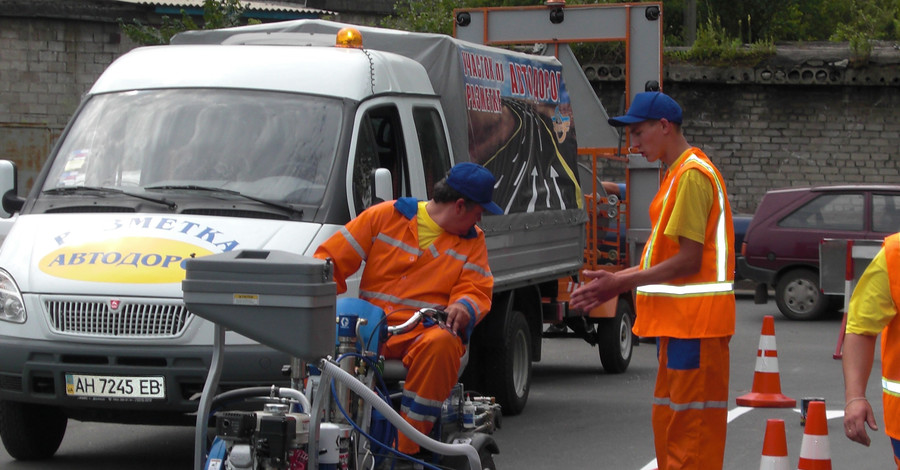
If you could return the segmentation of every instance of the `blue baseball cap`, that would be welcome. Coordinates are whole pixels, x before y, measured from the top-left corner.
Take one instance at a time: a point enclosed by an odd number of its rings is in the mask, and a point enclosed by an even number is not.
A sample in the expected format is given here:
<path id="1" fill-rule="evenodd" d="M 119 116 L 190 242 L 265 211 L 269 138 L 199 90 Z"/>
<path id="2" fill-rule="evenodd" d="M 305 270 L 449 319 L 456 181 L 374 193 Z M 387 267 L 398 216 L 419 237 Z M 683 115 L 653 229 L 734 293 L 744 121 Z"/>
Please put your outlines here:
<path id="1" fill-rule="evenodd" d="M 661 92 L 643 92 L 635 95 L 630 107 L 625 115 L 607 119 L 610 125 L 619 127 L 637 123 L 649 120 L 656 120 L 665 119 L 670 122 L 678 124 L 682 124 L 682 110 L 676 101 L 667 95 Z"/>
<path id="2" fill-rule="evenodd" d="M 496 181 L 491 172 L 484 167 L 475 163 L 469 162 L 462 162 L 452 167 L 446 178 L 446 183 L 452 188 L 470 200 L 482 206 L 484 210 L 492 214 L 503 214 L 503 210 L 492 201 L 492 194 L 494 185 Z"/>

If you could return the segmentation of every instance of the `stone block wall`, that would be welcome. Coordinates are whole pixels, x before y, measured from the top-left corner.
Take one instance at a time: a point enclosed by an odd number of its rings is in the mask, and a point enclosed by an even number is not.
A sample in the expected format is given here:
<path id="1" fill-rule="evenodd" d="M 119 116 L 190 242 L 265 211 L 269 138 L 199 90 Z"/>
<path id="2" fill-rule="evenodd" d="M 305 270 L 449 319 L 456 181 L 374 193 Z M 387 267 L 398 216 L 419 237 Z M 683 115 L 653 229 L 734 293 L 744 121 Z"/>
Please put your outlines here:
<path id="1" fill-rule="evenodd" d="M 753 213 L 763 194 L 769 189 L 780 187 L 853 183 L 900 184 L 900 86 L 818 86 L 693 83 L 668 82 L 664 84 L 665 90 L 683 106 L 685 115 L 684 132 L 690 143 L 703 149 L 718 166 L 725 179 L 733 209 L 737 212 Z M 597 90 L 610 115 L 616 114 L 623 88 L 606 82 Z"/>
<path id="2" fill-rule="evenodd" d="M 51 148 L 80 102 L 82 96 L 110 63 L 117 57 L 135 46 L 120 34 L 118 25 L 112 22 L 74 21 L 54 19 L 0 17 L 0 158 L 16 161 L 19 171 L 20 195 L 31 186 Z"/>

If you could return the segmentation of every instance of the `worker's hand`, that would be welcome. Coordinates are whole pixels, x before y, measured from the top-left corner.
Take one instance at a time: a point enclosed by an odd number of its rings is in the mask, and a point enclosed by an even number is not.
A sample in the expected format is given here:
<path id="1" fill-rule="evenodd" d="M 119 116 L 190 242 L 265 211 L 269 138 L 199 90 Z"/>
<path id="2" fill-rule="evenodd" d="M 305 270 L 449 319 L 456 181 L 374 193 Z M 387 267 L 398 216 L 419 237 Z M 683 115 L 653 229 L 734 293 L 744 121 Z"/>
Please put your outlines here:
<path id="1" fill-rule="evenodd" d="M 471 319 L 467 308 L 459 302 L 449 305 L 445 310 L 447 317 L 446 324 L 449 330 L 458 336 L 464 335 Z"/>
<path id="2" fill-rule="evenodd" d="M 874 415 L 871 406 L 867 400 L 862 399 L 853 401 L 846 406 L 844 418 L 844 428 L 846 436 L 853 441 L 854 441 L 869 447 L 871 441 L 865 428 L 866 425 L 874 431 L 878 430 Z"/>
<path id="3" fill-rule="evenodd" d="M 617 296 L 621 291 L 617 277 L 614 273 L 603 270 L 595 271 L 583 271 L 582 278 L 591 280 L 574 291 L 571 296 L 570 307 L 582 310 L 586 312 Z"/>

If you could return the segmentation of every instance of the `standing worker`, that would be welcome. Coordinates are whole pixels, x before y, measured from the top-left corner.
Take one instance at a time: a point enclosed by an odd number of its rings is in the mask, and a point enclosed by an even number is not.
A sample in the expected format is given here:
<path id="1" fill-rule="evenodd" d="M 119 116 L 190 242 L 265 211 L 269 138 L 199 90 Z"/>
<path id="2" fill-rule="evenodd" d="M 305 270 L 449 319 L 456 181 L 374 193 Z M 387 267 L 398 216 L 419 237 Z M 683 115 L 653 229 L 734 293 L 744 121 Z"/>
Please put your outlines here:
<path id="1" fill-rule="evenodd" d="M 435 184 L 432 200 L 426 201 L 404 198 L 381 203 L 367 209 L 322 244 L 315 252 L 316 257 L 333 260 L 335 281 L 341 294 L 347 290 L 346 279 L 365 263 L 359 287 L 359 296 L 383 309 L 391 326 L 402 324 L 417 310 L 424 307 L 442 307 L 447 314 L 446 329 L 420 325 L 406 333 L 389 337 L 382 354 L 388 359 L 401 359 L 408 371 L 402 396 L 401 415 L 419 431 L 427 435 L 441 415 L 441 408 L 457 380 L 464 349 L 463 338 L 469 337 L 474 327 L 490 310 L 493 280 L 488 264 L 484 234 L 476 225 L 484 211 L 497 215 L 503 211 L 491 200 L 495 179 L 487 168 L 466 161 L 454 166 L 442 180 Z M 417 454 L 420 447 L 401 433 L 397 450 L 409 455 Z"/>
<path id="2" fill-rule="evenodd" d="M 874 430 L 878 429 L 872 408 L 866 397 L 866 387 L 873 365 L 877 336 L 881 332 L 882 382 L 885 432 L 891 439 L 895 463 L 900 469 L 900 324 L 897 319 L 897 306 L 900 301 L 900 233 L 886 237 L 881 249 L 863 273 L 851 297 L 843 346 L 842 364 L 845 386 L 845 407 L 844 424 L 846 437 L 867 446 L 871 443 L 865 425 Z"/>
<path id="3" fill-rule="evenodd" d="M 633 333 L 643 337 L 657 337 L 659 368 L 654 392 L 652 418 L 656 456 L 659 469 L 722 469 L 724 457 L 729 383 L 729 344 L 735 325 L 733 230 L 730 206 L 721 174 L 700 149 L 689 145 L 681 131 L 682 109 L 672 98 L 660 92 L 637 93 L 626 115 L 608 119 L 612 126 L 628 126 L 633 153 L 641 153 L 649 162 L 662 161 L 667 168 L 663 181 L 649 208 L 652 229 L 639 265 L 614 273 L 601 270 L 584 272 L 584 277 L 592 280 L 572 293 L 571 307 L 588 311 L 626 291 L 636 290 L 636 321 Z"/>

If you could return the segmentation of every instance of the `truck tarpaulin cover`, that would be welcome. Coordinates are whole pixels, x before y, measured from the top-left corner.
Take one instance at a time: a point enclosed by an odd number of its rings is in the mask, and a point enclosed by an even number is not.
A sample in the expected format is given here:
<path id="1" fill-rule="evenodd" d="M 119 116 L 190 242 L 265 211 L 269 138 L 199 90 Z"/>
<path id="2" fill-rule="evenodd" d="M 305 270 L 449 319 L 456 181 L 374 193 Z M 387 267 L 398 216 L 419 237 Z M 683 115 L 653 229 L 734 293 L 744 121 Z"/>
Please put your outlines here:
<path id="1" fill-rule="evenodd" d="M 191 31 L 179 34 L 171 44 L 200 43 L 223 43 L 239 35 L 249 38 L 252 33 L 288 33 L 292 32 L 335 35 L 342 27 L 351 26 L 362 32 L 364 48 L 390 52 L 411 58 L 424 66 L 445 112 L 454 154 L 457 161 L 470 160 L 484 165 L 492 171 L 498 181 L 493 200 L 508 213 L 581 208 L 583 204 L 582 192 L 578 183 L 576 162 L 577 148 L 572 108 L 562 76 L 562 67 L 555 58 L 519 53 L 462 41 L 445 35 L 408 32 L 338 23 L 320 20 L 295 20 L 219 30 Z"/>

